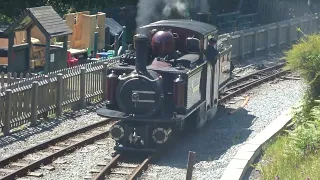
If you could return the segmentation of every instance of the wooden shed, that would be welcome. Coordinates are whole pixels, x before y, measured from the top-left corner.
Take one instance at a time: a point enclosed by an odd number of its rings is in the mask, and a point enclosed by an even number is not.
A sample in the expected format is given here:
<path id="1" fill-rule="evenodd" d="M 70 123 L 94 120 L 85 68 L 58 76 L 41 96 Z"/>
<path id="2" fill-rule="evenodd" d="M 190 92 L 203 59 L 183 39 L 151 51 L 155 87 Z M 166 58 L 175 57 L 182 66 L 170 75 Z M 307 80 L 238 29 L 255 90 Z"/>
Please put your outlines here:
<path id="1" fill-rule="evenodd" d="M 72 31 L 63 20 L 55 10 L 50 6 L 43 6 L 41 7 L 27 8 L 17 21 L 7 28 L 4 33 L 8 35 L 9 44 L 8 47 L 8 72 L 28 72 L 30 65 L 30 59 L 29 55 L 31 46 L 31 30 L 35 25 L 42 32 L 46 40 L 46 44 L 38 44 L 36 46 L 45 47 L 45 54 L 44 73 L 45 73 L 66 67 L 67 59 L 68 35 L 72 34 Z M 24 44 L 14 45 L 14 36 L 16 31 L 26 31 L 26 39 Z M 63 47 L 61 47 L 50 45 L 50 40 L 56 37 L 63 37 Z"/>

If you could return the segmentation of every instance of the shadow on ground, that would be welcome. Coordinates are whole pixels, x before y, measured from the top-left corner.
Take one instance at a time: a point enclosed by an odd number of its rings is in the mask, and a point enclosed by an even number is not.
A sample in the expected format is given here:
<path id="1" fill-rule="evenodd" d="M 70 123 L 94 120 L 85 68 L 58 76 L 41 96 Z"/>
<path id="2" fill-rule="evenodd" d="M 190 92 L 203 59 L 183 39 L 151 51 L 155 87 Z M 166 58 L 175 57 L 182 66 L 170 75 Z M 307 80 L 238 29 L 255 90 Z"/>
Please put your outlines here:
<path id="1" fill-rule="evenodd" d="M 190 150 L 196 152 L 196 163 L 202 161 L 213 161 L 217 160 L 231 147 L 242 143 L 246 141 L 246 140 L 252 132 L 249 128 L 256 117 L 248 114 L 248 110 L 242 109 L 231 115 L 227 113 L 234 109 L 219 107 L 218 116 L 210 121 L 207 125 L 198 132 L 190 133 L 185 136 L 178 139 L 178 142 L 173 149 L 166 153 L 165 157 L 155 164 L 162 166 L 173 166 L 176 168 L 180 168 L 185 169 L 187 164 L 188 154 Z"/>

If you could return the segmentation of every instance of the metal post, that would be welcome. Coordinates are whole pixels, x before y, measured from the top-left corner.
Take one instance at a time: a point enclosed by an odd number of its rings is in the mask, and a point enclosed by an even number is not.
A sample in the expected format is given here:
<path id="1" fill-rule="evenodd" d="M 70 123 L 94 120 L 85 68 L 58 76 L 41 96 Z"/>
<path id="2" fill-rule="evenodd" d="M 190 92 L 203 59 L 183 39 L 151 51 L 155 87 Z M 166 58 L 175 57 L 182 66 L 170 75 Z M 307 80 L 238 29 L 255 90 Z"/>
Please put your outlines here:
<path id="1" fill-rule="evenodd" d="M 47 36 L 46 38 L 45 53 L 45 62 L 44 67 L 45 65 L 44 70 L 44 74 L 47 74 L 50 70 L 50 40 Z"/>
<path id="2" fill-rule="evenodd" d="M 126 34 L 126 30 L 127 32 L 126 26 L 123 26 L 122 42 L 122 52 L 125 52 L 127 50 L 126 37 L 127 39 Z"/>
<path id="3" fill-rule="evenodd" d="M 83 67 L 81 68 L 80 81 L 80 104 L 81 108 L 85 108 L 86 106 L 86 99 L 85 94 L 86 96 L 85 92 L 86 94 L 85 89 L 86 81 L 86 77 L 85 75 L 86 71 L 85 67 Z"/>
<path id="4" fill-rule="evenodd" d="M 5 116 L 3 124 L 4 124 L 3 131 L 4 135 L 8 135 L 10 132 L 10 122 L 12 118 L 12 91 L 13 90 L 9 89 L 7 91 L 6 89 L 6 94 L 5 98 L 6 96 L 5 105 Z"/>
<path id="5" fill-rule="evenodd" d="M 32 88 L 31 103 L 31 126 L 35 126 L 36 124 L 38 112 L 37 113 L 38 107 L 38 89 L 39 85 L 38 81 L 34 81 L 32 84 Z"/>
<path id="6" fill-rule="evenodd" d="M 105 29 L 106 33 L 105 31 L 106 34 L 105 39 L 105 43 L 106 45 L 110 45 L 111 41 L 110 43 L 110 28 L 107 26 Z"/>
<path id="7" fill-rule="evenodd" d="M 102 82 L 103 80 L 102 84 L 103 96 L 104 101 L 105 100 L 107 96 L 106 95 L 106 90 L 107 92 L 106 85 L 106 81 L 108 66 L 108 62 L 104 62 L 103 67 L 104 67 L 103 70 L 103 75 Z"/>
<path id="8" fill-rule="evenodd" d="M 97 53 L 98 39 L 98 32 L 94 32 L 94 40 L 93 53 L 93 54 L 95 58 Z"/>
<path id="9" fill-rule="evenodd" d="M 117 56 L 118 46 L 118 41 L 119 35 L 117 34 L 115 35 L 114 48 L 114 56 Z"/>
<path id="10" fill-rule="evenodd" d="M 63 99 L 62 101 L 63 97 L 63 74 L 59 73 L 57 76 L 57 82 L 56 99 L 56 117 L 58 117 L 62 115 L 62 107 Z"/>
<path id="11" fill-rule="evenodd" d="M 191 180 L 192 178 L 192 174 L 193 168 L 195 161 L 195 157 L 196 153 L 191 151 L 189 151 L 188 160 L 188 164 L 187 171 L 186 180 Z"/>

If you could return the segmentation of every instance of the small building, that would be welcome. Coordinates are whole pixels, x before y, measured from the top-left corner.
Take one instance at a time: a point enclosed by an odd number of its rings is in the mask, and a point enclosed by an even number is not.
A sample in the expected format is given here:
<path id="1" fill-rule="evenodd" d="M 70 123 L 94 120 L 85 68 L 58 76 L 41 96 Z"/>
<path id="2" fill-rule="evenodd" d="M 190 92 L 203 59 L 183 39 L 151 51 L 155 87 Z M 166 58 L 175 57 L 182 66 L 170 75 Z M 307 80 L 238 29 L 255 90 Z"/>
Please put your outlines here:
<path id="1" fill-rule="evenodd" d="M 72 34 L 72 31 L 63 20 L 55 10 L 50 6 L 43 6 L 41 7 L 27 8 L 17 21 L 8 27 L 4 32 L 8 37 L 8 72 L 14 72 L 21 73 L 29 72 L 30 68 L 30 49 L 34 46 L 45 48 L 44 49 L 43 69 L 45 74 L 51 71 L 53 71 L 67 67 L 67 55 L 68 39 L 68 35 Z M 31 30 L 35 25 L 43 34 L 45 38 L 45 44 L 31 44 Z M 26 37 L 24 41 L 16 45 L 14 44 L 15 34 L 18 31 L 26 31 Z M 56 37 L 63 37 L 63 46 L 57 46 L 51 45 L 50 40 Z"/>

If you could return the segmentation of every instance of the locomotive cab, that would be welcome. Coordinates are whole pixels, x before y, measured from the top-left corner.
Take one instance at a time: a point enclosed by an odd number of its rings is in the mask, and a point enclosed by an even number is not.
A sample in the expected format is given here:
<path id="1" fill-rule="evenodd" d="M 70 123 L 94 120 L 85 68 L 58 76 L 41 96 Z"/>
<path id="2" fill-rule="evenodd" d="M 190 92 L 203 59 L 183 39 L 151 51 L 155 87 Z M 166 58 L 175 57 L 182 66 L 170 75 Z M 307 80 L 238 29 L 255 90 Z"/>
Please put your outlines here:
<path id="1" fill-rule="evenodd" d="M 110 130 L 112 138 L 116 141 L 115 150 L 152 151 L 158 148 L 169 142 L 172 135 L 185 129 L 187 125 L 199 128 L 203 126 L 207 120 L 211 118 L 215 115 L 217 108 L 217 92 L 219 88 L 219 64 L 213 66 L 208 63 L 203 55 L 209 35 L 214 35 L 218 32 L 214 26 L 197 21 L 183 20 L 168 20 L 152 23 L 140 28 L 145 32 L 150 32 L 157 28 L 157 32 L 151 33 L 151 37 L 141 34 L 134 35 L 134 50 L 128 52 L 120 57 L 120 63 L 108 69 L 107 73 L 106 92 L 106 107 L 97 110 L 97 114 L 104 117 L 114 118 L 119 120 Z"/>

